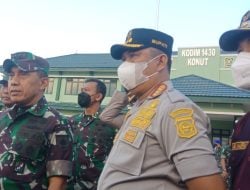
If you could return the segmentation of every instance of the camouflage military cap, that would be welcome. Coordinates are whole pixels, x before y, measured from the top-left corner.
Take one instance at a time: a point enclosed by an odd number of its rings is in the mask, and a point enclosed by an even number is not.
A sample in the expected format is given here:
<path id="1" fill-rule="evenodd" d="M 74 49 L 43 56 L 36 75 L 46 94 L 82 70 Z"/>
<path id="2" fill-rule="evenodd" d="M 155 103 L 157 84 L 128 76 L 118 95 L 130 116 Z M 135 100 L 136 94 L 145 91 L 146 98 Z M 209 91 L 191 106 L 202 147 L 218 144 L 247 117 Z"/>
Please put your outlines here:
<path id="1" fill-rule="evenodd" d="M 30 71 L 42 71 L 46 74 L 48 75 L 49 71 L 49 63 L 43 58 L 35 55 L 29 52 L 16 52 L 18 53 L 11 54 L 11 59 L 6 59 L 3 63 L 3 67 L 4 71 L 8 73 L 10 72 L 12 67 L 15 66 L 17 66 L 20 70 L 29 72 Z"/>

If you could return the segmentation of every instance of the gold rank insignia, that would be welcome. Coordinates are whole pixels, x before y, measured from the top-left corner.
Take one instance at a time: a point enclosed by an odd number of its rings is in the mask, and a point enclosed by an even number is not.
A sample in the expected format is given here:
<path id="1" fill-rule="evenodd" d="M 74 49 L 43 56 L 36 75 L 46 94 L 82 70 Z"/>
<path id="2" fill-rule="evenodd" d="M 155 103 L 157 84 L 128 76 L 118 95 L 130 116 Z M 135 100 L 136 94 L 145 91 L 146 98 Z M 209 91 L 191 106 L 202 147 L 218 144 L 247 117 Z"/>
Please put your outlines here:
<path id="1" fill-rule="evenodd" d="M 159 85 L 157 89 L 156 87 L 156 90 L 149 96 L 152 98 L 154 98 L 160 95 L 167 89 L 167 85 L 163 83 Z"/>
<path id="2" fill-rule="evenodd" d="M 139 128 L 143 130 L 145 130 L 150 126 L 151 122 L 151 120 L 147 119 L 146 119 L 143 117 L 138 116 L 136 117 L 131 121 L 130 125 L 133 127 Z"/>
<path id="3" fill-rule="evenodd" d="M 182 138 L 191 138 L 197 134 L 198 133 L 197 129 L 195 125 L 195 122 L 193 118 L 193 110 L 189 108 L 181 108 L 183 109 L 179 109 L 172 112 L 170 114 L 171 117 L 174 118 L 178 136 Z"/>
<path id="4" fill-rule="evenodd" d="M 151 120 L 155 114 L 156 110 L 154 109 L 146 108 L 142 108 L 141 110 L 140 108 L 138 115 L 145 118 L 146 119 L 147 119 Z"/>
<path id="5" fill-rule="evenodd" d="M 133 143 L 135 140 L 137 136 L 137 132 L 138 133 L 136 130 L 132 130 L 131 129 L 127 130 L 124 136 L 124 140 L 130 143 Z"/>
<path id="6" fill-rule="evenodd" d="M 156 112 L 156 109 L 160 101 L 159 99 L 155 99 L 148 104 L 150 105 L 145 106 L 140 109 L 136 115 L 131 121 L 130 125 L 133 127 L 139 128 L 143 130 L 145 130 L 151 125 L 151 121 L 153 118 Z"/>

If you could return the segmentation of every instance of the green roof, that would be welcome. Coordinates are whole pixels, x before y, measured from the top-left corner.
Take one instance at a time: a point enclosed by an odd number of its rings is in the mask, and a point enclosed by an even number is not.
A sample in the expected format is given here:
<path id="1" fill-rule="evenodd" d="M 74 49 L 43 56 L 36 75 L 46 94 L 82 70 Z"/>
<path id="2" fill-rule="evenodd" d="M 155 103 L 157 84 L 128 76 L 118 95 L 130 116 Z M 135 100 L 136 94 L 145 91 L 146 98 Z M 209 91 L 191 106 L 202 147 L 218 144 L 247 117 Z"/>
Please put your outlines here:
<path id="1" fill-rule="evenodd" d="M 95 68 L 93 69 L 100 68 L 117 68 L 121 63 L 121 61 L 119 60 L 115 60 L 109 55 L 111 54 L 70 54 L 72 55 L 67 55 L 49 58 L 47 58 L 48 63 L 49 61 L 50 67 L 51 69 L 56 68 Z"/>
<path id="2" fill-rule="evenodd" d="M 172 79 L 174 87 L 177 89 L 187 96 L 204 97 L 217 98 L 224 99 L 222 98 L 244 99 L 250 102 L 250 91 L 241 89 L 225 84 L 212 80 L 198 76 L 194 75 L 187 75 L 189 76 L 184 76 Z"/>

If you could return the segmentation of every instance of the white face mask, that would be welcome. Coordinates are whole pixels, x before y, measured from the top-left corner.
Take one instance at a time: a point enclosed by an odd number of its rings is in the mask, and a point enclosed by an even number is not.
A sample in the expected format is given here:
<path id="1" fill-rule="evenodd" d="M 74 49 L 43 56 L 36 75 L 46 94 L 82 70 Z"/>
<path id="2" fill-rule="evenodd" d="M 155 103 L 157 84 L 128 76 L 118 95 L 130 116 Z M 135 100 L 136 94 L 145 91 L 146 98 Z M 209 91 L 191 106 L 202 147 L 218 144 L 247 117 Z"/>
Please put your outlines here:
<path id="1" fill-rule="evenodd" d="M 162 55 L 163 54 L 161 54 L 146 62 L 138 62 L 134 63 L 125 61 L 118 67 L 118 77 L 122 85 L 128 90 L 130 90 L 145 82 L 146 81 L 152 76 L 158 73 L 157 71 L 149 76 L 145 76 L 143 73 L 143 71 L 147 68 L 149 63 L 150 63 L 158 57 Z"/>
<path id="2" fill-rule="evenodd" d="M 237 57 L 235 61 L 232 65 L 231 67 L 232 71 L 233 78 L 235 82 L 236 87 L 237 87 L 245 89 L 250 89 L 250 53 L 248 52 L 240 52 Z"/>

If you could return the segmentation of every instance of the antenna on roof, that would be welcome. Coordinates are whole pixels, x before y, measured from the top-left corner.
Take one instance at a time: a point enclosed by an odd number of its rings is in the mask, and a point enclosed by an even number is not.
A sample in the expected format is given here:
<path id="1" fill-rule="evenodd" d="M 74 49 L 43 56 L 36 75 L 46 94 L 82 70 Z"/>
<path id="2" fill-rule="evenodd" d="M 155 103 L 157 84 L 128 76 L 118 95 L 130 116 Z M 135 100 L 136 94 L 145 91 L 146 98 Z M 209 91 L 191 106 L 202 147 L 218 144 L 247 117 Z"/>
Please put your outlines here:
<path id="1" fill-rule="evenodd" d="M 156 16 L 156 28 L 158 31 L 159 21 L 159 12 L 160 4 L 160 0 L 156 0 L 157 2 Z"/>

